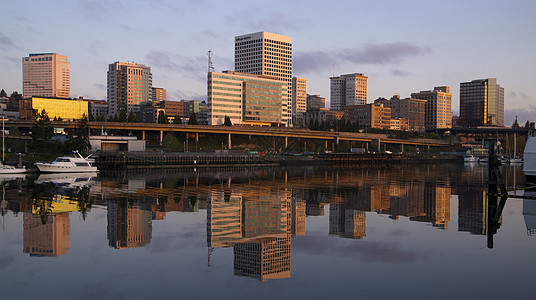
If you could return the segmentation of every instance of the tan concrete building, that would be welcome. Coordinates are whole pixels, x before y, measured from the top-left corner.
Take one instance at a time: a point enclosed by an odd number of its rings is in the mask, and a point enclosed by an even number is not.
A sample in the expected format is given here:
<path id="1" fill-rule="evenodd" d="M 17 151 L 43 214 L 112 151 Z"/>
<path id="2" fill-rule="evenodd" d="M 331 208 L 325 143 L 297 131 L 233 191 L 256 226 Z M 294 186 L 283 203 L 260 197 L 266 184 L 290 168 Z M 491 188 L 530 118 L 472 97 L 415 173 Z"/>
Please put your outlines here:
<path id="1" fill-rule="evenodd" d="M 140 112 L 140 106 L 142 102 L 147 102 L 152 100 L 152 76 L 150 67 L 144 65 L 131 62 L 118 62 L 109 64 L 107 76 L 107 91 L 110 116 L 118 115 L 123 110 L 127 115 L 131 111 L 136 113 Z"/>
<path id="2" fill-rule="evenodd" d="M 292 124 L 292 38 L 287 36 L 277 34 L 263 31 L 255 33 L 237 36 L 235 38 L 235 71 L 260 75 L 265 75 L 274 76 L 287 84 L 287 97 L 282 109 L 282 116 L 283 122 L 289 126 Z"/>
<path id="3" fill-rule="evenodd" d="M 307 104 L 307 96 L 306 92 L 307 88 L 307 80 L 303 78 L 293 77 L 292 80 L 292 112 L 293 124 L 299 125 L 304 122 L 304 113 L 306 112 Z"/>
<path id="4" fill-rule="evenodd" d="M 344 116 L 344 112 L 336 111 L 331 110 L 327 108 L 320 108 L 322 109 L 307 111 L 305 114 L 305 116 L 304 120 L 307 125 L 315 120 L 317 120 L 319 124 L 320 123 L 324 122 L 329 123 L 333 123 L 337 121 L 342 119 Z"/>
<path id="5" fill-rule="evenodd" d="M 23 77 L 23 97 L 27 98 L 35 96 L 69 98 L 70 88 L 70 64 L 67 60 L 67 56 L 60 55 L 56 53 L 38 53 L 36 54 L 31 54 L 27 57 L 22 57 Z"/>
<path id="6" fill-rule="evenodd" d="M 306 111 L 317 110 L 322 109 L 320 108 L 325 108 L 325 98 L 320 96 L 321 95 L 311 95 L 307 94 L 306 107 Z"/>
<path id="7" fill-rule="evenodd" d="M 330 106 L 332 110 L 340 111 L 344 111 L 346 106 L 353 105 L 364 105 L 367 101 L 367 83 L 368 77 L 361 73 L 355 73 L 353 74 L 347 74 L 336 77 L 330 77 L 330 99 L 331 103 Z"/>
<path id="8" fill-rule="evenodd" d="M 367 104 L 363 105 L 353 105 L 345 107 L 345 118 L 353 122 L 358 122 L 360 127 L 364 129 L 369 128 L 390 129 L 391 125 L 391 108 L 386 107 L 382 104 Z"/>
<path id="9" fill-rule="evenodd" d="M 154 87 L 152 87 L 152 101 L 163 101 L 167 100 L 166 95 L 166 89 L 162 88 Z"/>
<path id="10" fill-rule="evenodd" d="M 427 100 L 425 107 L 425 129 L 433 129 L 452 128 L 452 95 L 450 92 L 450 87 L 446 86 L 442 86 L 440 87 L 435 87 L 434 90 L 425 91 L 421 91 L 418 93 L 412 93 L 411 98 Z"/>
<path id="11" fill-rule="evenodd" d="M 407 127 L 404 126 L 404 124 L 400 124 L 400 128 L 406 128 L 408 129 L 395 129 L 398 130 L 404 130 L 422 132 L 425 130 L 425 118 L 426 104 L 427 100 L 408 98 L 400 99 L 400 95 L 395 95 L 389 100 L 383 98 L 375 100 L 375 103 L 383 104 L 386 108 L 387 107 L 391 108 L 391 118 L 399 120 L 407 120 Z"/>

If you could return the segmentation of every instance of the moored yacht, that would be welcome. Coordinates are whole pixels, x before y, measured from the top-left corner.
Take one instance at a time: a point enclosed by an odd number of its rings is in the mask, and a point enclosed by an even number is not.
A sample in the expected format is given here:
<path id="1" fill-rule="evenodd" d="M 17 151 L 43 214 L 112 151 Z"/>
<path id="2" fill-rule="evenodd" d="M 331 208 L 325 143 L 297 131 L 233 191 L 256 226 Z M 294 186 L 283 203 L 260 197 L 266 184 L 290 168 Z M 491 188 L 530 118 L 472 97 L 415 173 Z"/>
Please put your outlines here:
<path id="1" fill-rule="evenodd" d="M 93 166 L 94 160 L 88 158 L 92 155 L 85 157 L 81 156 L 77 151 L 74 151 L 75 156 L 66 156 L 55 158 L 57 159 L 50 163 L 46 163 L 38 162 L 34 164 L 39 170 L 40 172 L 47 173 L 69 173 L 92 172 L 98 172 L 97 167 Z"/>
<path id="2" fill-rule="evenodd" d="M 5 165 L 1 163 L 0 164 L 0 174 L 19 174 L 24 173 L 27 171 L 25 167 L 24 166 L 22 167 L 21 168 L 9 165 Z"/>

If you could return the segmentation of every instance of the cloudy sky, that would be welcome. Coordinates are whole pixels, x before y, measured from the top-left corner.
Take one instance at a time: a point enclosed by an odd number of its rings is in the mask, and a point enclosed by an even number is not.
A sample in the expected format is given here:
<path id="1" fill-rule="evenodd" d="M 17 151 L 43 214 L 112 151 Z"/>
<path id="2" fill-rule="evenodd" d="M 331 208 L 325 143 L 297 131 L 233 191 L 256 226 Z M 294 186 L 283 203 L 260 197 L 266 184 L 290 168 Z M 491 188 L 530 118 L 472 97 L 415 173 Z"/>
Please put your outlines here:
<path id="1" fill-rule="evenodd" d="M 449 85 L 453 94 L 453 110 L 456 115 L 459 109 L 459 83 L 475 79 L 495 77 L 505 89 L 505 124 L 510 125 L 517 114 L 522 123 L 529 119 L 536 121 L 535 53 L 536 1 L 530 0 L 499 1 L 495 0 L 396 0 L 310 1 L 156 0 L 53 0 L 45 1 L 20 0 L 3 2 L 0 23 L 0 87 L 10 93 L 14 91 L 22 92 L 21 58 L 31 53 L 53 52 L 68 56 L 71 66 L 71 97 L 106 99 L 106 73 L 108 64 L 118 61 L 132 61 L 150 66 L 153 74 L 153 86 L 167 88 L 169 100 L 193 99 L 204 100 L 206 96 L 207 50 L 214 51 L 213 63 L 216 71 L 234 69 L 234 36 L 265 31 L 291 36 L 293 40 L 294 75 L 308 79 L 308 93 L 322 95 L 329 103 L 329 76 L 359 72 L 368 76 L 368 103 L 379 97 L 389 98 L 396 93 L 408 98 L 410 93 L 431 89 L 435 86 Z"/>

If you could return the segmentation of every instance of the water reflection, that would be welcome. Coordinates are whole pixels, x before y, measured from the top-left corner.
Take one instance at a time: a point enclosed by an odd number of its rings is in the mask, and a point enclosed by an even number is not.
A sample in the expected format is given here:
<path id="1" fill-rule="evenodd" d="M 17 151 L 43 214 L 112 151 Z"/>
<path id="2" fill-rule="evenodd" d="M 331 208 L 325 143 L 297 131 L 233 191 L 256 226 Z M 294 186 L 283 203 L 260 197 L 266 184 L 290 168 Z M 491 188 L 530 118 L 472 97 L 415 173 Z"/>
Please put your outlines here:
<path id="1" fill-rule="evenodd" d="M 114 174 L 97 178 L 97 174 L 42 175 L 28 178 L 10 178 L 3 181 L 3 190 L 18 191 L 2 196 L 2 216 L 8 211 L 23 212 L 23 252 L 35 256 L 57 256 L 67 254 L 71 247 L 70 228 L 70 211 L 80 211 L 83 218 L 95 206 L 106 208 L 108 246 L 115 249 L 140 248 L 150 244 L 153 236 L 153 222 L 165 222 L 168 213 L 193 213 L 206 212 L 206 246 L 208 250 L 208 263 L 211 267 L 211 255 L 220 248 L 232 248 L 234 275 L 251 277 L 262 281 L 291 277 L 292 239 L 307 234 L 307 218 L 321 217 L 328 213 L 327 231 L 329 235 L 346 239 L 365 240 L 375 235 L 374 231 L 367 232 L 367 214 L 385 215 L 392 222 L 396 222 L 402 217 L 412 222 L 425 224 L 440 230 L 447 230 L 451 221 L 451 199 L 458 194 L 457 231 L 480 235 L 495 233 L 500 225 L 500 218 L 496 223 L 492 222 L 489 203 L 487 170 L 484 166 L 424 165 L 408 167 L 346 169 L 336 168 L 293 168 L 223 170 L 173 170 Z M 501 170 L 509 189 L 524 185 L 521 167 L 507 166 Z M 531 201 L 522 206 L 529 235 L 536 233 L 536 209 Z"/>

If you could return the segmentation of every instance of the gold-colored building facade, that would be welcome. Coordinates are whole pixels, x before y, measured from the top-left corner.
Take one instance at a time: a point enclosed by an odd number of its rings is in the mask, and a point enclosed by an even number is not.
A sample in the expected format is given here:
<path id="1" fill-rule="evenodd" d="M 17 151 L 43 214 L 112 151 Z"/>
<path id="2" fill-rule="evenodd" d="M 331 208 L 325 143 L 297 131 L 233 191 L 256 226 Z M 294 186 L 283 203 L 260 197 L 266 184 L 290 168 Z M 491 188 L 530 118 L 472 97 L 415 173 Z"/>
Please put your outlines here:
<path id="1" fill-rule="evenodd" d="M 64 120 L 77 120 L 82 119 L 84 115 L 88 117 L 89 107 L 88 101 L 80 100 L 75 100 L 55 98 L 32 97 L 32 99 L 22 100 L 19 107 L 20 117 L 23 120 L 32 120 L 35 112 L 40 113 L 45 110 L 51 120 L 55 118 L 60 118 Z"/>

